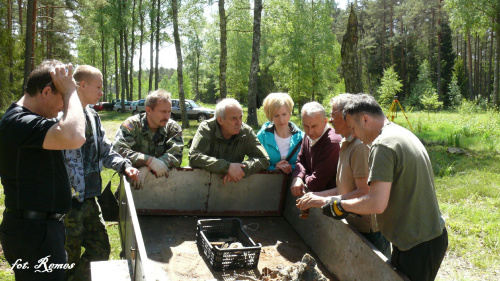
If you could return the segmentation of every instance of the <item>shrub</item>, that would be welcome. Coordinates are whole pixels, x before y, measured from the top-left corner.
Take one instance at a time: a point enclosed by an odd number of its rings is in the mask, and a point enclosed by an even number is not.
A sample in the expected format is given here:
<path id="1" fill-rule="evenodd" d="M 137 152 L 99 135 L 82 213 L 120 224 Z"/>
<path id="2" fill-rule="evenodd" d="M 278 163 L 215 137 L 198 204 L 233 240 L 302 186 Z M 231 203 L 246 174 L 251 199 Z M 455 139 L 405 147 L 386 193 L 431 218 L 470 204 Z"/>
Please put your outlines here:
<path id="1" fill-rule="evenodd" d="M 443 102 L 442 102 L 438 100 L 438 96 L 436 92 L 431 92 L 428 90 L 420 99 L 420 101 L 423 106 L 428 112 L 428 113 L 432 110 L 436 110 L 443 105 Z"/>
<path id="2" fill-rule="evenodd" d="M 395 95 L 400 92 L 403 85 L 399 79 L 398 75 L 394 70 L 394 66 L 392 66 L 384 71 L 384 75 L 381 81 L 381 84 L 377 92 L 379 94 L 378 101 L 382 107 L 390 105 L 393 100 Z"/>

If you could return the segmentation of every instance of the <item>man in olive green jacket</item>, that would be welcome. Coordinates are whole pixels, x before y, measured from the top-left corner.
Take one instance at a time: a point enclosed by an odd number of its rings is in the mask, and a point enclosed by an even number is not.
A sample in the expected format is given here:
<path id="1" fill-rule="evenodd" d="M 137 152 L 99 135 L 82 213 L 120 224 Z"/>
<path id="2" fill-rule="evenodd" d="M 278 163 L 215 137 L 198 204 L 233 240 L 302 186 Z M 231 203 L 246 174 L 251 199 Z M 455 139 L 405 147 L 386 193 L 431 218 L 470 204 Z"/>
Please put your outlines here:
<path id="1" fill-rule="evenodd" d="M 192 168 L 200 168 L 212 173 L 219 174 L 223 174 L 223 183 L 230 182 L 237 182 L 243 178 L 268 168 L 269 164 L 269 157 L 263 146 L 259 142 L 252 128 L 242 122 L 242 108 L 238 101 L 228 98 L 217 103 L 215 117 L 201 123 L 193 139 L 192 145 L 189 154 L 189 163 Z M 249 158 L 244 161 L 246 155 Z"/>

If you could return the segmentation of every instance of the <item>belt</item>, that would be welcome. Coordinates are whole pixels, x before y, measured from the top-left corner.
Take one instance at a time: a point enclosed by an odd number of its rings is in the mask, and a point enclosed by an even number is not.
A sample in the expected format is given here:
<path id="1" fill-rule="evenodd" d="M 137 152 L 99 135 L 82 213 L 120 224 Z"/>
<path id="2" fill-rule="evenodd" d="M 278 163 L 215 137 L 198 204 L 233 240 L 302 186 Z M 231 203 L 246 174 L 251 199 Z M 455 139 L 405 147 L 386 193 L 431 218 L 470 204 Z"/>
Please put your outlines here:
<path id="1" fill-rule="evenodd" d="M 66 215 L 67 214 L 63 214 L 51 212 L 47 212 L 32 210 L 21 210 L 5 208 L 5 213 L 11 215 L 15 216 L 19 218 L 32 219 L 39 219 L 54 220 L 63 221 L 63 220 Z"/>

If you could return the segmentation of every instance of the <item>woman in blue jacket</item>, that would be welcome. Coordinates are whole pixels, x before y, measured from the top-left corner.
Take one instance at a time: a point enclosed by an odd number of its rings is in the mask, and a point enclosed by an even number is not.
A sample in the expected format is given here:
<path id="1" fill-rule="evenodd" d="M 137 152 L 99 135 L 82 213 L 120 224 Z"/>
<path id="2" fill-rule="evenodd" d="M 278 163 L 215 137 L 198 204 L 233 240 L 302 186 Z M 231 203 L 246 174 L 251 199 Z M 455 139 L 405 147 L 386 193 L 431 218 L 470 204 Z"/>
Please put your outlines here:
<path id="1" fill-rule="evenodd" d="M 288 174 L 294 169 L 304 132 L 299 129 L 295 124 L 290 121 L 291 114 L 294 104 L 292 99 L 287 93 L 271 93 L 264 99 L 263 104 L 264 111 L 269 121 L 264 124 L 257 134 L 259 140 L 266 150 L 270 158 L 270 165 L 268 171 L 280 170 Z"/>

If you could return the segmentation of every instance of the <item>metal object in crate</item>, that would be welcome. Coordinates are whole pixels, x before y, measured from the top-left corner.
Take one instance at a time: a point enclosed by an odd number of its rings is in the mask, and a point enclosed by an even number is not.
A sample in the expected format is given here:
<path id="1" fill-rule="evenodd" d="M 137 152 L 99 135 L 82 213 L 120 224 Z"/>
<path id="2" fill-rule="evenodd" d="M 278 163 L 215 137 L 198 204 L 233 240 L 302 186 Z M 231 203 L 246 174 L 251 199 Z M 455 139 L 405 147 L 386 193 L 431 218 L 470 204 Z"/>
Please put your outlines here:
<path id="1" fill-rule="evenodd" d="M 198 220 L 197 225 L 197 244 L 199 249 L 205 256 L 213 268 L 217 271 L 242 268 L 255 268 L 257 267 L 261 249 L 261 244 L 256 244 L 246 233 L 242 228 L 240 219 L 234 218 L 226 218 L 224 219 L 212 219 Z M 236 248 L 230 248 L 233 243 L 242 243 Z M 230 246 L 227 248 L 224 246 Z"/>

